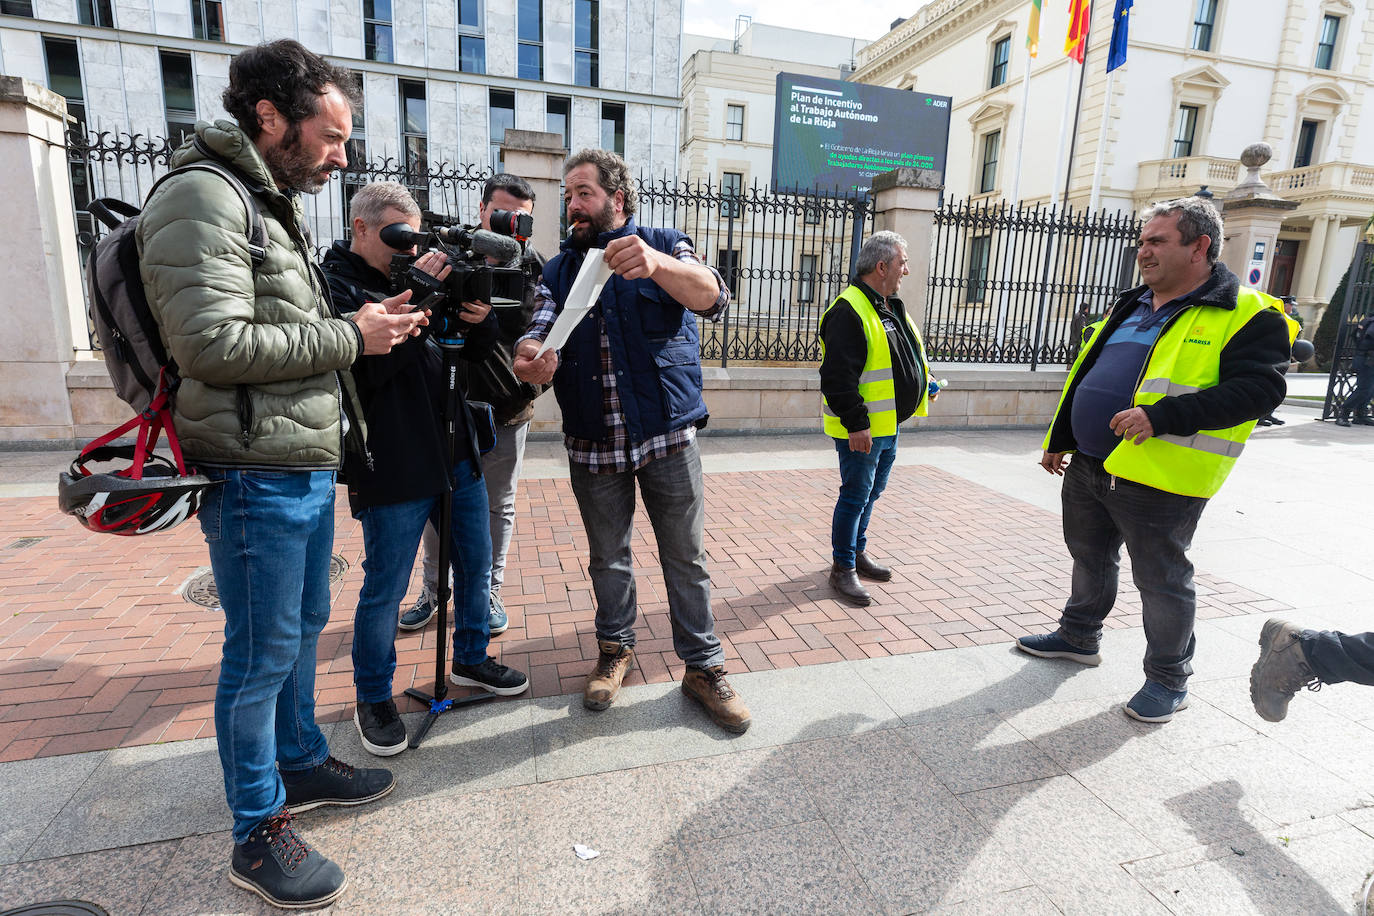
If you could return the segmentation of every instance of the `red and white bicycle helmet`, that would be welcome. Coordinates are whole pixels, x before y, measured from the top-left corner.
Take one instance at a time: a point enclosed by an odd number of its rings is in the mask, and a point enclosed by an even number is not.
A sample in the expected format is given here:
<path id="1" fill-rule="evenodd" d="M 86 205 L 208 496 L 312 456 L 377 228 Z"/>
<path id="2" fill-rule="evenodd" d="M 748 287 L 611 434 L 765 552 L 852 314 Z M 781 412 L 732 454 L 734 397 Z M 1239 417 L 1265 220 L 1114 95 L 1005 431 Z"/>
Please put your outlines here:
<path id="1" fill-rule="evenodd" d="M 156 398 L 139 416 L 86 445 L 68 470 L 59 475 L 58 497 L 60 510 L 73 516 L 90 531 L 120 535 L 138 535 L 168 530 L 196 515 L 208 490 L 219 484 L 185 464 L 171 421 L 169 403 L 172 386 L 167 385 L 164 372 Z M 160 433 L 165 429 L 175 463 L 153 452 Z M 138 431 L 134 445 L 109 444 L 137 427 Z M 126 463 L 121 470 L 99 471 L 90 466 L 113 462 Z"/>

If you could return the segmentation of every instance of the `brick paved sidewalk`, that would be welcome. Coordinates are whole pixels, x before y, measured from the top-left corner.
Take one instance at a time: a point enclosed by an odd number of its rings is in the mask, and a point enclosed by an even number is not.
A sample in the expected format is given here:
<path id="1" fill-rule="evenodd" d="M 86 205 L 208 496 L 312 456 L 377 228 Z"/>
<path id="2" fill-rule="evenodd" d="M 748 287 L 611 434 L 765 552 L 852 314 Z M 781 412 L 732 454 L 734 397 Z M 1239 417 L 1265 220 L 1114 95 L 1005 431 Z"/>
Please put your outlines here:
<path id="1" fill-rule="evenodd" d="M 1057 516 L 929 466 L 897 466 L 869 534 L 873 555 L 895 566 L 892 583 L 869 585 L 877 601 L 867 609 L 850 608 L 833 599 L 826 583 L 830 515 L 837 481 L 832 469 L 707 474 L 707 542 L 717 624 L 731 671 L 754 671 L 1006 641 L 1057 620 L 1070 571 Z M 190 603 L 179 590 L 208 561 L 197 524 L 145 538 L 103 537 L 85 532 L 44 497 L 0 500 L 0 762 L 210 736 L 222 629 L 221 613 Z M 566 479 L 522 480 L 503 596 L 512 624 L 490 649 L 505 663 L 530 672 L 533 697 L 578 692 L 594 657 L 593 602 L 580 519 Z M 349 566 L 335 588 L 334 613 L 319 642 L 319 716 L 322 722 L 348 718 L 352 709 L 351 620 L 362 579 L 362 534 L 339 497 L 335 550 Z M 634 544 L 639 570 L 639 665 L 627 684 L 680 679 L 683 667 L 673 653 L 664 587 L 642 511 Z M 1200 572 L 1199 616 L 1211 617 L 1279 610 L 1284 605 Z M 396 688 L 433 686 L 435 627 L 398 638 Z M 1121 597 L 1109 627 L 1139 626 L 1139 598 L 1124 571 Z M 404 697 L 402 712 L 421 708 Z"/>

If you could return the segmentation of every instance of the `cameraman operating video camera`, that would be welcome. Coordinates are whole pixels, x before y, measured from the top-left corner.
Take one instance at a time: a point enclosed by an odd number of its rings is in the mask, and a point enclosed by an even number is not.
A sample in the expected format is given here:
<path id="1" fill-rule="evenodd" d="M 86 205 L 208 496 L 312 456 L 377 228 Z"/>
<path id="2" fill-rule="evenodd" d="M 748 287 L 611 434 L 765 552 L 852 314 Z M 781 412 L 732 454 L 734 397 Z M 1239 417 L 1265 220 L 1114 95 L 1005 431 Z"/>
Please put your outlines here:
<path id="1" fill-rule="evenodd" d="M 513 371 L 513 349 L 534 315 L 535 296 L 545 259 L 528 243 L 516 261 L 501 266 L 494 257 L 486 259 L 491 266 L 519 267 L 523 274 L 523 293 L 520 307 L 494 309 L 498 326 L 498 341 L 484 361 L 460 364 L 459 377 L 470 397 L 493 405 L 496 433 L 494 447 L 481 458 L 488 497 L 492 551 L 489 628 L 493 635 L 504 632 L 509 622 L 500 594 L 504 579 L 505 563 L 515 524 L 515 498 L 534 402 L 549 386 L 522 382 Z M 479 215 L 481 229 L 491 230 L 493 217 L 507 225 L 522 214 L 532 214 L 535 192 L 526 179 L 500 172 L 485 181 Z M 422 629 L 434 615 L 437 586 L 437 535 L 433 524 L 426 525 L 423 540 L 423 589 L 414 606 L 402 615 L 399 625 L 404 630 Z"/>
<path id="2" fill-rule="evenodd" d="M 354 375 L 369 430 L 370 462 L 357 457 L 345 465 L 351 510 L 364 529 L 365 577 L 355 615 L 353 657 L 357 704 L 353 719 L 368 752 L 387 757 L 404 751 L 408 737 L 393 700 L 397 614 L 407 587 L 425 521 L 438 516 L 439 499 L 447 494 L 452 506 L 452 564 L 455 581 L 451 682 L 505 696 L 523 692 L 529 684 L 524 674 L 502 665 L 487 655 L 491 548 L 487 520 L 487 501 L 474 423 L 461 396 L 455 421 L 457 448 L 452 467 L 448 467 L 443 412 L 448 387 L 443 375 L 443 357 L 428 332 L 381 356 L 364 358 L 355 365 Z M 382 240 L 383 230 L 401 223 L 413 233 L 420 228 L 420 210 L 404 186 L 394 182 L 375 182 L 361 189 L 351 202 L 352 240 L 335 242 L 322 262 L 331 290 L 340 307 L 349 308 L 390 296 L 389 271 L 394 254 L 415 254 L 415 248 L 396 249 Z M 496 337 L 496 319 L 488 302 L 464 301 L 459 309 L 444 305 L 463 325 L 465 342 L 458 354 L 469 362 L 485 360 Z M 413 266 L 433 277 L 444 280 L 452 269 L 443 253 L 432 251 L 420 255 Z"/>

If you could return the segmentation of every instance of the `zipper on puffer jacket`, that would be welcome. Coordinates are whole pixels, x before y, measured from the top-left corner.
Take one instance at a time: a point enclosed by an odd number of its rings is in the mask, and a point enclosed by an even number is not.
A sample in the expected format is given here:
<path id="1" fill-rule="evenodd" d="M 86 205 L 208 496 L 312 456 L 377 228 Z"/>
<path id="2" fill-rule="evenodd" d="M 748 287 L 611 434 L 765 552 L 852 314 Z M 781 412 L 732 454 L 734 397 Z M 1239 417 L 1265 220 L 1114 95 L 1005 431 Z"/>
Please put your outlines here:
<path id="1" fill-rule="evenodd" d="M 236 388 L 236 407 L 241 430 L 240 438 L 244 448 L 249 449 L 253 436 L 254 415 L 249 388 L 247 384 L 238 384 Z"/>

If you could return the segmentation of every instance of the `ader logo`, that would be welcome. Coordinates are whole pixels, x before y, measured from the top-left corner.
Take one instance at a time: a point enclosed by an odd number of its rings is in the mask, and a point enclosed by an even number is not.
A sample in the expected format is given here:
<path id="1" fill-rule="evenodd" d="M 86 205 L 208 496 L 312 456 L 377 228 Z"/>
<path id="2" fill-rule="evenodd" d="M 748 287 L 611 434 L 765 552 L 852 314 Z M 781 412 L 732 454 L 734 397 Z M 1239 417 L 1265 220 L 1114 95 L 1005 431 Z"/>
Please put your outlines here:
<path id="1" fill-rule="evenodd" d="M 1186 343 L 1197 344 L 1207 346 L 1211 344 L 1210 339 L 1205 338 L 1206 330 L 1205 326 L 1198 325 L 1192 328 L 1185 340 Z"/>

